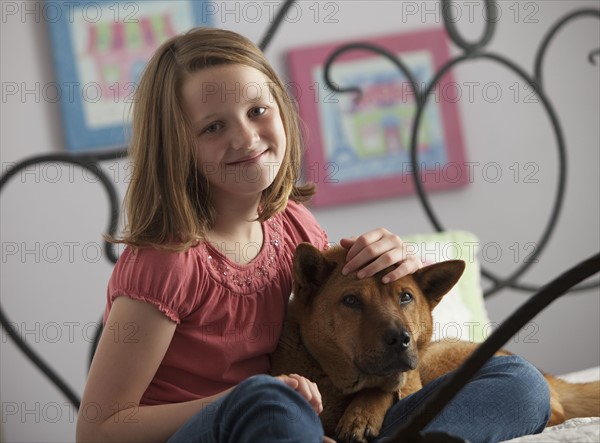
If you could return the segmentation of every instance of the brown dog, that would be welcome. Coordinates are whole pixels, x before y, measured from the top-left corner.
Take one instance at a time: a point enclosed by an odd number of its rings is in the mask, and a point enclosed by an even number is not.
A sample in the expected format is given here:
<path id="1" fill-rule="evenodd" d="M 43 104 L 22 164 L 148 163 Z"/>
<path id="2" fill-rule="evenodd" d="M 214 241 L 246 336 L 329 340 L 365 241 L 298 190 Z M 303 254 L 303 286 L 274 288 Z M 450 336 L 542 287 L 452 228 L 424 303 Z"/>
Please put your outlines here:
<path id="1" fill-rule="evenodd" d="M 321 418 L 326 434 L 344 440 L 364 441 L 378 435 L 386 412 L 397 398 L 401 388 L 410 386 L 411 391 L 419 389 L 418 377 L 410 377 L 419 362 L 419 355 L 431 341 L 432 327 L 431 310 L 458 280 L 464 269 L 464 261 L 450 261 L 426 267 L 393 283 L 384 285 L 376 278 L 358 280 L 354 274 L 343 276 L 340 271 L 345 262 L 346 250 L 337 246 L 322 253 L 310 245 L 302 244 L 297 247 L 294 259 L 294 295 L 290 303 L 278 348 L 272 356 L 272 374 L 298 373 L 316 382 L 322 395 L 324 409 Z"/>
<path id="2" fill-rule="evenodd" d="M 278 346 L 271 359 L 272 375 L 298 373 L 317 383 L 323 398 L 323 411 L 320 417 L 326 434 L 344 441 L 364 442 L 378 435 L 386 413 L 397 399 L 413 393 L 431 380 L 457 367 L 475 348 L 477 344 L 444 342 L 430 346 L 432 332 L 432 310 L 459 279 L 464 269 L 464 261 L 453 260 L 427 266 L 410 275 L 385 285 L 380 282 L 382 273 L 374 277 L 360 280 L 353 274 L 343 277 L 341 270 L 346 260 L 346 250 L 338 246 L 322 252 L 308 244 L 300 244 L 294 256 L 294 292 Z M 552 425 L 574 416 L 600 415 L 600 384 L 573 385 L 547 376 L 552 396 Z M 582 402 L 581 395 L 588 399 Z"/>

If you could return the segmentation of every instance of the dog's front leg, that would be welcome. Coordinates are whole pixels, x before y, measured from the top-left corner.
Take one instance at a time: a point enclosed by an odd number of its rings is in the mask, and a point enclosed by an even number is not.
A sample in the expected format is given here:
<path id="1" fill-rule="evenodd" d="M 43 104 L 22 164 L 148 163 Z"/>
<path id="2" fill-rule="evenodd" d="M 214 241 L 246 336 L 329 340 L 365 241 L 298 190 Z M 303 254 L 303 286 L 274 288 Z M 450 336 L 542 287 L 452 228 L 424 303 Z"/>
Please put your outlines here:
<path id="1" fill-rule="evenodd" d="M 336 430 L 337 439 L 341 442 L 363 443 L 371 440 L 379 434 L 382 425 L 386 414 L 397 398 L 397 394 L 387 392 L 374 388 L 370 389 L 365 389 L 357 392 L 338 423 Z"/>

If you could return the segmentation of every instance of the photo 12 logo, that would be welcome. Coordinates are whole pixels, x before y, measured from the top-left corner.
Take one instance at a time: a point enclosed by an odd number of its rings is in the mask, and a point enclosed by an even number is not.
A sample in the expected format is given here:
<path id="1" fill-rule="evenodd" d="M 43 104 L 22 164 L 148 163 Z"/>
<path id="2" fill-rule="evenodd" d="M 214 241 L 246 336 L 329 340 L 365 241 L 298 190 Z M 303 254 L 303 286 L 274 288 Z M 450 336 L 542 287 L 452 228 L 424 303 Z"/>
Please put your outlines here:
<path id="1" fill-rule="evenodd" d="M 137 23 L 140 9 L 139 2 L 129 1 L 115 1 L 111 3 L 82 1 L 8 1 L 2 0 L 0 4 L 1 18 L 2 23 L 17 22 L 24 23 L 28 22 L 41 23 L 56 23 L 62 20 L 68 23 L 73 23 L 78 19 L 89 23 L 108 22 Z"/>
<path id="2" fill-rule="evenodd" d="M 208 21 L 217 21 L 223 23 L 257 23 L 265 20 L 271 23 L 283 12 L 281 19 L 287 23 L 297 23 L 303 19 L 310 20 L 315 23 L 339 23 L 338 14 L 340 10 L 339 2 L 327 1 L 310 1 L 294 2 L 287 5 L 283 11 L 284 1 L 265 1 L 261 2 L 249 1 L 220 2 L 216 1 L 207 2 L 202 5 L 202 15 Z"/>
<path id="3" fill-rule="evenodd" d="M 540 2 L 526 1 L 506 1 L 498 2 L 470 1 L 434 1 L 425 0 L 421 1 L 401 1 L 401 19 L 403 23 L 416 19 L 424 23 L 443 23 L 444 14 L 451 23 L 463 22 L 474 23 L 485 21 L 496 23 L 504 16 L 509 16 L 514 23 L 534 24 L 539 22 L 538 16 L 540 9 Z"/>
<path id="4" fill-rule="evenodd" d="M 136 82 L 121 82 L 101 83 L 93 81 L 84 83 L 76 82 L 50 82 L 44 83 L 36 82 L 32 83 L 9 81 L 4 81 L 1 86 L 1 98 L 3 104 L 10 103 L 67 103 L 71 104 L 79 102 L 91 103 L 106 102 L 130 104 L 134 103 L 137 86 Z"/>

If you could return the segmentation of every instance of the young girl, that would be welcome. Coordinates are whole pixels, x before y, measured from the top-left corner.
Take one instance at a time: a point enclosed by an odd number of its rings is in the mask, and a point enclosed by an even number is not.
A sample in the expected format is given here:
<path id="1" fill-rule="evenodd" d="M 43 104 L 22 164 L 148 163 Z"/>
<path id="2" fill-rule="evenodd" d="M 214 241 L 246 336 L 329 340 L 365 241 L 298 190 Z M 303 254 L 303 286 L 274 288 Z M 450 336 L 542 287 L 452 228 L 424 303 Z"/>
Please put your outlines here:
<path id="1" fill-rule="evenodd" d="M 303 204 L 314 194 L 314 185 L 297 186 L 302 145 L 296 112 L 281 82 L 258 48 L 240 35 L 224 30 L 201 28 L 173 38 L 161 46 L 150 61 L 140 81 L 134 109 L 131 155 L 135 172 L 126 197 L 127 229 L 121 241 L 128 245 L 115 267 L 108 288 L 105 328 L 89 373 L 77 423 L 77 441 L 202 442 L 321 442 L 325 438 L 317 415 L 323 410 L 319 390 L 313 382 L 295 374 L 275 378 L 269 376 L 269 355 L 276 347 L 292 283 L 291 260 L 296 245 L 304 241 L 326 249 L 327 236 Z M 518 358 L 493 359 L 453 403 L 458 410 L 451 418 L 442 414 L 429 426 L 481 441 L 542 430 L 548 415 L 548 391 L 540 374 Z M 383 277 L 384 284 L 419 269 L 421 262 L 405 252 L 401 238 L 381 228 L 340 242 L 348 251 L 345 273 L 357 272 L 359 278 L 370 276 L 396 263 L 395 269 Z M 428 395 L 428 388 L 396 404 L 387 416 L 383 436 Z M 486 403 L 493 407 L 492 424 L 476 419 Z"/>

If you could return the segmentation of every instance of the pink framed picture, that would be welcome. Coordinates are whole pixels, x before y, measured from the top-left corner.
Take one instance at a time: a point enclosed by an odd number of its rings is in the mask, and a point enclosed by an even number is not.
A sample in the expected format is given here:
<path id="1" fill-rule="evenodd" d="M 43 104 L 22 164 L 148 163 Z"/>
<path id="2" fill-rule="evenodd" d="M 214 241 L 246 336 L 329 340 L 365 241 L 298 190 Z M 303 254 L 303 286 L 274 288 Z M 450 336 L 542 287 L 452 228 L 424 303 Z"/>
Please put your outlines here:
<path id="1" fill-rule="evenodd" d="M 311 202 L 315 206 L 327 206 L 351 203 L 414 193 L 413 168 L 410 159 L 411 132 L 416 112 L 416 98 L 410 82 L 394 64 L 379 54 L 364 50 L 347 51 L 337 58 L 331 69 L 331 80 L 340 87 L 358 87 L 363 92 L 359 101 L 354 93 L 337 93 L 327 87 L 324 78 L 324 65 L 329 56 L 345 42 L 292 49 L 288 54 L 289 73 L 291 78 L 290 93 L 295 96 L 306 132 L 306 149 L 303 169 L 304 179 L 317 183 L 317 194 Z M 425 189 L 429 191 L 462 186 L 468 183 L 467 171 L 457 102 L 460 97 L 451 73 L 447 73 L 431 93 L 420 122 L 418 142 L 418 163 Z M 427 87 L 440 67 L 449 60 L 449 42 L 443 28 L 374 38 L 354 40 L 378 45 L 399 56 L 409 69 L 422 91 Z"/>

